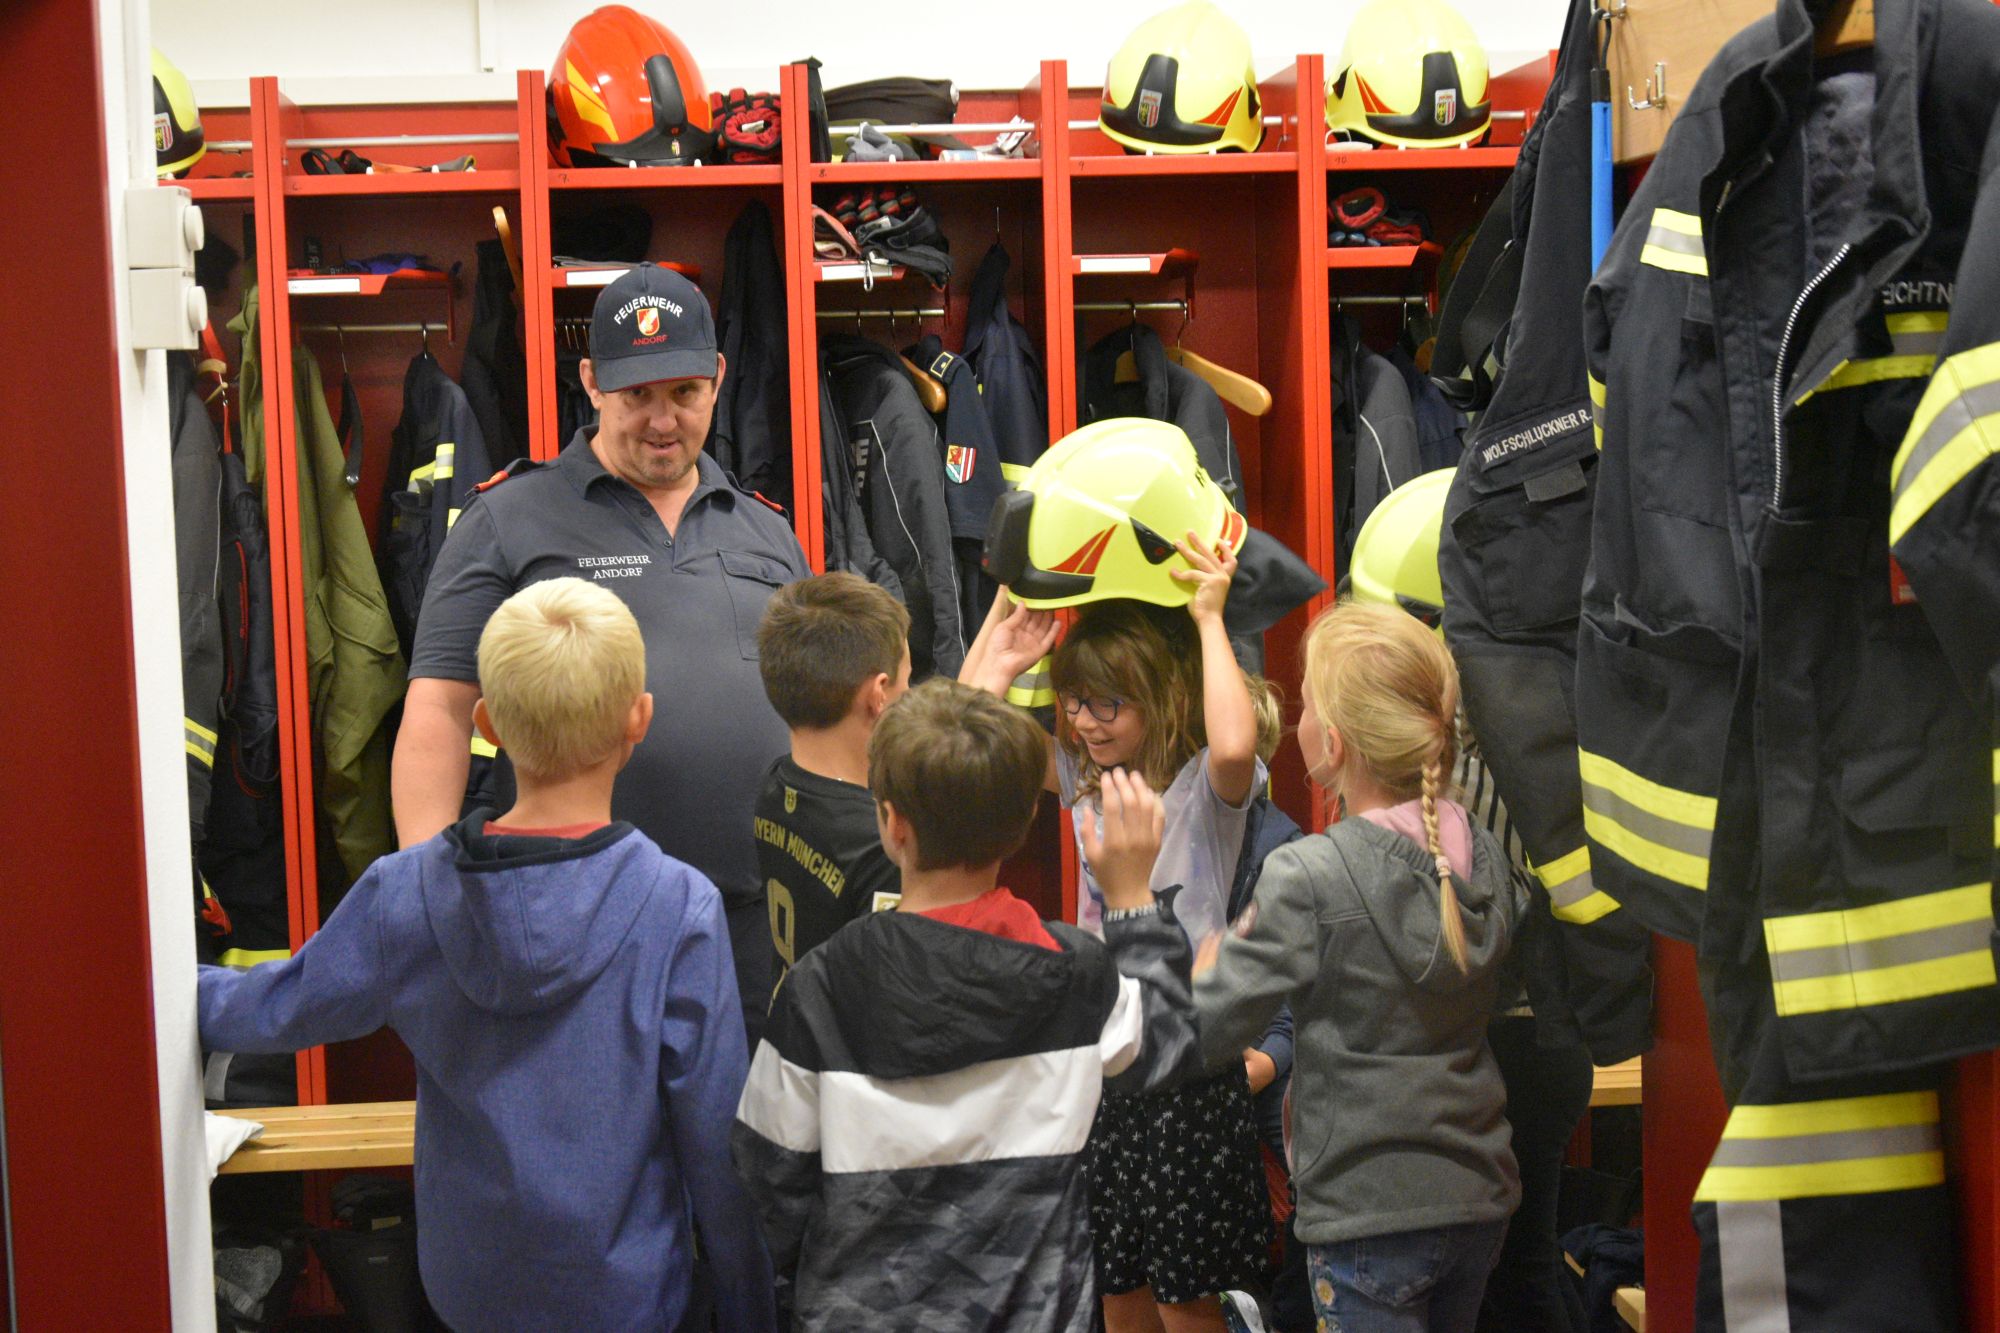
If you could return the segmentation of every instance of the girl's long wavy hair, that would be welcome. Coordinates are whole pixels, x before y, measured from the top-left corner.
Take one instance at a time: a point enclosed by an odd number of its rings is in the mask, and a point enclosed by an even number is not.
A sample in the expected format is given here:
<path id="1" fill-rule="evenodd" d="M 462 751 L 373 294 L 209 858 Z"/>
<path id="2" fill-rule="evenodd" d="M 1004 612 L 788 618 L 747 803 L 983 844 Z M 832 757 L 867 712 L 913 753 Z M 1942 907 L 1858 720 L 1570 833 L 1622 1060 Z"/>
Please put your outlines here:
<path id="1" fill-rule="evenodd" d="M 1060 695 L 1116 698 L 1139 711 L 1145 722 L 1144 738 L 1129 765 L 1156 791 L 1164 792 L 1187 762 L 1206 744 L 1200 643 L 1193 622 L 1182 609 L 1161 608 L 1131 600 L 1112 600 L 1087 606 L 1056 649 L 1051 665 L 1051 684 Z M 1258 722 L 1258 754 L 1268 760 L 1281 736 L 1280 703 L 1275 690 L 1261 678 L 1245 674 Z M 1058 710 L 1056 741 L 1079 766 L 1079 795 L 1096 793 L 1102 774 L 1089 757 L 1067 715 Z"/>
<path id="2" fill-rule="evenodd" d="M 1420 799 L 1428 846 L 1438 869 L 1444 943 L 1461 970 L 1468 965 L 1463 920 L 1439 830 L 1437 805 L 1456 760 L 1459 681 L 1454 661 L 1438 637 L 1401 609 L 1343 601 L 1313 621 L 1305 643 L 1305 675 L 1310 687 L 1310 703 L 1321 725 L 1338 733 L 1346 750 L 1344 769 L 1359 764 L 1369 781 L 1400 800 Z"/>

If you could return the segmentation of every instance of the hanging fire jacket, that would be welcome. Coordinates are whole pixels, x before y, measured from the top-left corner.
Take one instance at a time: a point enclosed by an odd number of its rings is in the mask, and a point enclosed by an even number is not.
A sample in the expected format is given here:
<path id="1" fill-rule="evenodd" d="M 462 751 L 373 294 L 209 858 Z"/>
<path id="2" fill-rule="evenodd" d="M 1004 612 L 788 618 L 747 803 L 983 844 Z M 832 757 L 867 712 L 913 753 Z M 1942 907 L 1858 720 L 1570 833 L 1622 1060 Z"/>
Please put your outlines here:
<path id="1" fill-rule="evenodd" d="M 819 405 L 821 430 L 822 524 L 824 531 L 824 569 L 828 572 L 848 571 L 866 578 L 892 593 L 900 601 L 905 600 L 902 582 L 871 542 L 847 450 L 827 445 L 844 439 L 845 429 L 833 390 L 831 376 L 822 360 L 820 375 Z"/>
<path id="2" fill-rule="evenodd" d="M 530 453 L 525 355 L 516 325 L 515 284 L 503 244 L 495 239 L 477 243 L 478 267 L 472 318 L 459 380 L 477 421 L 492 467 L 496 469 Z"/>
<path id="3" fill-rule="evenodd" d="M 968 361 L 944 349 L 941 338 L 928 334 L 904 353 L 917 366 L 938 380 L 946 390 L 946 405 L 938 420 L 941 433 L 947 507 L 958 569 L 961 623 L 975 626 L 982 623 L 999 586 L 981 569 L 981 554 L 994 503 L 1009 487 L 1000 467 L 999 450 L 978 379 Z"/>
<path id="4" fill-rule="evenodd" d="M 1196 448 L 1198 460 L 1234 506 L 1242 507 L 1240 462 L 1222 401 L 1206 382 L 1168 359 L 1159 335 L 1147 325 L 1132 323 L 1100 339 L 1083 356 L 1081 425 L 1128 415 L 1171 422 L 1185 431 Z M 1119 354 L 1128 350 L 1133 354 L 1137 380 L 1119 384 L 1115 376 Z"/>
<path id="5" fill-rule="evenodd" d="M 821 356 L 827 368 L 842 429 L 822 446 L 845 447 L 872 543 L 898 575 L 910 617 L 913 679 L 932 675 L 956 676 L 971 636 L 961 616 L 957 564 L 953 553 L 944 468 L 936 427 L 920 403 L 894 350 L 852 335 L 828 334 L 821 339 Z"/>
<path id="6" fill-rule="evenodd" d="M 404 378 L 402 415 L 394 430 L 379 527 L 382 550 L 379 572 L 402 651 L 408 655 L 429 574 L 450 528 L 478 485 L 496 471 L 468 397 L 426 349 L 411 360 Z"/>
<path id="7" fill-rule="evenodd" d="M 1700 1306 L 1730 1328 L 1961 1328 L 1936 1085 L 1938 1061 L 2000 1044 L 2000 993 L 1992 957 L 1996 675 L 2000 662 L 2000 479 L 1993 412 L 2000 372 L 1999 10 L 1975 0 L 1879 0 L 1872 48 L 1815 58 L 1815 10 L 1790 0 L 1721 50 L 1688 99 L 1614 238 L 1585 305 L 1585 337 L 1603 449 L 1575 688 L 1592 871 L 1611 895 L 1665 923 L 1695 922 L 1731 1120 L 1695 1197 L 1705 1248 Z"/>
<path id="8" fill-rule="evenodd" d="M 1332 330 L 1334 409 L 1335 515 L 1338 567 L 1345 570 L 1355 535 L 1382 498 L 1398 486 L 1415 478 L 1421 469 L 1417 423 L 1408 388 L 1397 368 L 1362 342 L 1360 323 L 1345 313 L 1335 319 Z"/>
<path id="9" fill-rule="evenodd" d="M 331 828 L 345 880 L 333 887 L 339 893 L 377 857 L 396 848 L 388 788 L 390 736 L 384 722 L 403 695 L 404 664 L 365 529 L 344 478 L 339 442 L 326 402 L 318 366 L 304 349 L 294 349 L 293 364 L 298 440 L 299 535 L 315 767 L 315 792 Z M 244 293 L 244 310 L 232 327 L 241 327 L 246 381 L 256 370 L 256 288 Z M 244 413 L 245 463 L 261 475 L 266 441 L 261 414 Z"/>
<path id="10" fill-rule="evenodd" d="M 217 595 L 221 532 L 221 456 L 214 428 L 195 385 L 193 358 L 183 353 L 169 353 L 168 366 L 172 483 L 176 544 L 184 722 L 191 841 L 198 855 L 203 837 L 218 738 L 224 665 Z"/>
<path id="11" fill-rule="evenodd" d="M 963 355 L 978 377 L 987 414 L 999 451 L 999 466 L 1004 479 L 1014 484 L 1050 443 L 1045 372 L 1026 328 L 1011 315 L 1004 291 L 1010 262 L 1005 248 L 996 242 L 987 252 L 974 276 L 969 296 Z"/>
<path id="12" fill-rule="evenodd" d="M 790 511 L 793 507 L 789 365 L 783 272 L 778 260 L 770 212 L 762 202 L 754 200 L 744 206 L 725 239 L 722 294 L 716 314 L 717 344 L 727 365 L 712 421 L 709 451 L 746 489 L 755 491 Z"/>
<path id="13" fill-rule="evenodd" d="M 1557 946 L 1541 956 L 1567 975 L 1537 979 L 1537 1017 L 1551 1030 L 1565 1021 L 1553 996 L 1564 996 L 1595 1062 L 1612 1064 L 1644 1051 L 1651 1043 L 1650 943 L 1644 925 L 1594 882 L 1577 763 L 1571 697 L 1581 579 L 1588 556 L 1592 485 L 1597 464 L 1582 365 L 1581 295 L 1588 279 L 1589 69 L 1593 56 L 1590 0 L 1573 0 L 1558 70 L 1512 181 L 1512 244 L 1520 253 L 1520 300 L 1508 319 L 1503 371 L 1468 438 L 1447 502 L 1439 562 L 1444 595 L 1443 630 L 1459 664 L 1466 715 L 1558 923 Z"/>

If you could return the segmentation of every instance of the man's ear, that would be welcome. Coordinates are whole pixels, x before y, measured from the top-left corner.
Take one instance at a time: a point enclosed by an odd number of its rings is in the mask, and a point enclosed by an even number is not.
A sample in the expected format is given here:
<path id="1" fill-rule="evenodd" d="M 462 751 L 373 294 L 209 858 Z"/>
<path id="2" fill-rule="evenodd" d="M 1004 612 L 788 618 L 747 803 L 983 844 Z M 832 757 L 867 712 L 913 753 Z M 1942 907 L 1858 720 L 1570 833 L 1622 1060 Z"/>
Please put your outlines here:
<path id="1" fill-rule="evenodd" d="M 712 386 L 718 392 L 724 380 L 726 369 L 726 359 L 718 350 L 717 357 L 717 367 L 715 376 L 713 377 Z"/>
<path id="2" fill-rule="evenodd" d="M 634 702 L 627 719 L 625 741 L 635 747 L 642 742 L 649 729 L 654 713 L 654 696 L 649 692 L 643 692 Z"/>
<path id="3" fill-rule="evenodd" d="M 505 749 L 504 744 L 493 725 L 485 699 L 481 697 L 475 703 L 473 710 L 473 722 L 477 732 L 487 743 L 498 749 Z"/>
<path id="4" fill-rule="evenodd" d="M 908 821 L 897 814 L 892 804 L 884 801 L 877 801 L 875 805 L 879 839 L 890 859 L 900 865 L 905 849 L 913 845 L 914 833 Z"/>
<path id="5" fill-rule="evenodd" d="M 886 673 L 877 673 L 864 688 L 863 695 L 871 723 L 879 719 L 888 706 L 888 694 L 891 684 L 891 677 Z"/>
<path id="6" fill-rule="evenodd" d="M 579 375 L 581 383 L 593 407 L 600 407 L 604 396 L 598 385 L 592 361 L 588 358 L 579 361 Z"/>

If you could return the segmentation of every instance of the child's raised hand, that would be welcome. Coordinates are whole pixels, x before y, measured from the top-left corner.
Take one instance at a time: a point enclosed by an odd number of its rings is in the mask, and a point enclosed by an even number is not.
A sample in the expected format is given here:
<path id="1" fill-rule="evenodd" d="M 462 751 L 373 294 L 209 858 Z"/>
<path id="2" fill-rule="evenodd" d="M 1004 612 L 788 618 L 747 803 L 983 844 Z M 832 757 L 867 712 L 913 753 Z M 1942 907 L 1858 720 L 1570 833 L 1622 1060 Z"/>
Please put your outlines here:
<path id="1" fill-rule="evenodd" d="M 1174 544 L 1191 569 L 1170 571 L 1170 576 L 1177 582 L 1195 589 L 1187 611 L 1197 623 L 1221 618 L 1229 587 L 1239 565 L 1235 552 L 1225 543 L 1204 543 L 1191 530 L 1184 539 Z"/>
<path id="2" fill-rule="evenodd" d="M 1022 604 L 1015 604 L 1012 611 L 995 626 L 989 650 L 990 672 L 995 678 L 1003 675 L 1008 684 L 1051 653 L 1059 636 L 1059 626 L 1053 613 L 1045 610 L 1034 610 Z"/>
<path id="3" fill-rule="evenodd" d="M 1142 908 L 1152 901 L 1150 879 L 1164 829 L 1164 806 L 1141 777 L 1120 767 L 1103 774 L 1100 785 L 1102 828 L 1086 817 L 1082 825 L 1083 853 L 1110 908 L 1124 910 Z"/>

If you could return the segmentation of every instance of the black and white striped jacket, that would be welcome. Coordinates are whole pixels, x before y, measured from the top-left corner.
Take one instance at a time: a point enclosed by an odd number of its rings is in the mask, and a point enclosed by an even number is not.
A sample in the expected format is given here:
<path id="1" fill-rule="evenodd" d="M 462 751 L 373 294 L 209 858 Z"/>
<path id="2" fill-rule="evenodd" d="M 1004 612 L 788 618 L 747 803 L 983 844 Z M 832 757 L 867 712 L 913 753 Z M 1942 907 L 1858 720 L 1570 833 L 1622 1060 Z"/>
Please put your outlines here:
<path id="1" fill-rule="evenodd" d="M 1080 1158 L 1105 1084 L 1124 1092 L 1152 1091 L 1197 1063 L 1185 935 L 1165 911 L 1107 924 L 1104 942 L 1069 926 L 1048 922 L 1056 951 L 896 911 L 858 919 L 800 960 L 785 978 L 752 1063 L 732 1142 L 739 1170 L 760 1210 L 781 1287 L 799 1330 L 1089 1330 L 1094 1307 L 1087 1173 Z"/>

